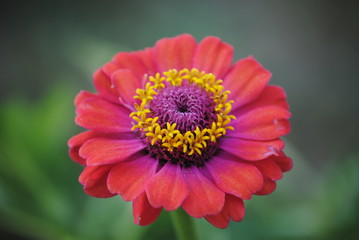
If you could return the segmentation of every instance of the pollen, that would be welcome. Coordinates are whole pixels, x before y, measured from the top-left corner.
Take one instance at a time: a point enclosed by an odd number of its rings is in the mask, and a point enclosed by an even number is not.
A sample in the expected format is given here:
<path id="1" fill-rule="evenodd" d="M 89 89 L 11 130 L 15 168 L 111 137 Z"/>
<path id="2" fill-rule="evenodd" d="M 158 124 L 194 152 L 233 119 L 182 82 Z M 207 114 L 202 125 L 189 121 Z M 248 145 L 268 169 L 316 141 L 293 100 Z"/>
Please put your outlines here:
<path id="1" fill-rule="evenodd" d="M 186 155 L 190 157 L 191 155 L 201 156 L 208 146 L 216 144 L 217 140 L 226 134 L 227 130 L 234 130 L 233 126 L 230 125 L 231 120 L 235 119 L 234 115 L 230 115 L 232 108 L 233 101 L 228 101 L 228 97 L 229 91 L 225 91 L 222 85 L 222 80 L 216 78 L 214 74 L 201 71 L 195 68 L 190 70 L 185 68 L 179 71 L 174 68 L 162 73 L 157 73 L 153 76 L 149 76 L 144 89 L 137 89 L 134 99 L 138 99 L 134 106 L 136 110 L 129 115 L 135 121 L 132 130 L 139 131 L 140 135 L 152 146 L 157 149 L 161 149 L 160 152 L 168 152 L 173 154 L 173 156 Z M 153 106 L 156 96 L 163 94 L 159 105 Z M 207 99 L 205 101 L 197 100 L 203 98 Z M 173 101 L 172 105 L 166 102 Z"/>

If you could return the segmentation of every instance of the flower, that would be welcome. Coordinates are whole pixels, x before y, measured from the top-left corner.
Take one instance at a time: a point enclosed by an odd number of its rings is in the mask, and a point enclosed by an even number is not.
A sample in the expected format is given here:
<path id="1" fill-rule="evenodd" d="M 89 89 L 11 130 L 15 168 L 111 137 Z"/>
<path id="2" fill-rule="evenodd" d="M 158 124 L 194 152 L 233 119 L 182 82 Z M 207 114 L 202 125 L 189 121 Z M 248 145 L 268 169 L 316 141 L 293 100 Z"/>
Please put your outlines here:
<path id="1" fill-rule="evenodd" d="M 197 44 L 194 38 L 187 33 L 176 37 L 160 39 L 153 48 L 147 48 L 140 51 L 119 53 L 108 63 L 94 73 L 94 83 L 97 93 L 82 91 L 75 97 L 76 114 L 76 123 L 87 130 L 69 139 L 69 154 L 74 161 L 85 166 L 79 178 L 85 192 L 91 196 L 103 198 L 119 195 L 126 201 L 132 201 L 134 221 L 140 225 L 147 225 L 155 221 L 162 209 L 172 211 L 181 207 L 191 216 L 205 219 L 216 227 L 226 228 L 231 220 L 242 221 L 245 211 L 243 200 L 248 200 L 254 195 L 265 195 L 273 192 L 276 187 L 276 181 L 282 178 L 282 173 L 291 169 L 293 161 L 283 153 L 284 143 L 280 137 L 289 133 L 290 125 L 288 120 L 291 116 L 284 91 L 281 87 L 267 85 L 272 74 L 250 56 L 232 64 L 233 48 L 216 37 L 207 37 Z"/>

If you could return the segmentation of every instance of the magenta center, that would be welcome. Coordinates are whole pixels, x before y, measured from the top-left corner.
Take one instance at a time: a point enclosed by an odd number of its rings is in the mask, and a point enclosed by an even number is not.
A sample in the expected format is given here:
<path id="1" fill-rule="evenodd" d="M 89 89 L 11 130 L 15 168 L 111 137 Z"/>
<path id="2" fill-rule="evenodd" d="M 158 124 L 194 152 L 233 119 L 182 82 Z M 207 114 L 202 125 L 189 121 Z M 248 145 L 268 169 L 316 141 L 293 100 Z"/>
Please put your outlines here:
<path id="1" fill-rule="evenodd" d="M 151 117 L 158 117 L 158 122 L 162 128 L 165 128 L 167 122 L 172 124 L 176 122 L 177 126 L 176 129 L 180 131 L 183 134 L 189 131 L 194 131 L 198 127 L 202 129 L 211 127 L 212 122 L 215 122 L 217 118 L 215 110 L 215 104 L 207 92 L 195 86 L 181 85 L 183 86 L 166 87 L 156 95 L 153 95 L 154 99 L 150 102 L 149 107 L 151 111 Z M 202 154 L 197 153 L 190 155 L 183 153 L 182 148 L 177 148 L 172 151 L 167 150 L 161 146 L 161 142 L 152 145 L 148 142 L 148 150 L 152 157 L 156 158 L 163 165 L 168 162 L 181 165 L 183 167 L 189 167 L 193 165 L 200 167 L 214 155 L 217 149 L 217 144 L 212 142 L 208 143 L 207 147 L 202 149 Z"/>
<path id="2" fill-rule="evenodd" d="M 181 133 L 185 133 L 187 131 L 194 131 L 197 126 L 201 129 L 210 127 L 211 123 L 216 120 L 215 105 L 213 101 L 210 97 L 207 92 L 195 86 L 178 86 L 174 87 L 166 87 L 156 95 L 154 97 L 150 104 L 150 109 L 153 114 L 153 117 L 159 117 L 158 122 L 163 128 L 168 121 L 170 124 L 177 123 L 177 128 Z"/>

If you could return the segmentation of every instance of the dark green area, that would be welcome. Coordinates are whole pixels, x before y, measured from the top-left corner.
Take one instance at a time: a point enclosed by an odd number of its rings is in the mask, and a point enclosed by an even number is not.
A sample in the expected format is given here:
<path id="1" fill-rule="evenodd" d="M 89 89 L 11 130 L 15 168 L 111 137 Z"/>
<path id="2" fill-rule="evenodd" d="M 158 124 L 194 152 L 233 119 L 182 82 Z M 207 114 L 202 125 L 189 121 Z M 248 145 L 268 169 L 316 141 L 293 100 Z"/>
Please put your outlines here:
<path id="1" fill-rule="evenodd" d="M 186 32 L 191 33 L 199 40 L 208 35 L 216 35 L 234 46 L 236 52 L 235 60 L 251 54 L 273 73 L 272 84 L 283 86 L 286 90 L 293 115 L 292 132 L 286 139 L 287 144 L 286 153 L 294 159 L 294 169 L 278 182 L 277 190 L 269 196 L 255 197 L 246 203 L 247 209 L 245 219 L 240 223 L 232 223 L 227 230 L 221 230 L 213 227 L 204 220 L 195 220 L 201 239 L 217 240 L 238 239 L 264 240 L 335 239 L 359 239 L 359 154 L 358 147 L 359 119 L 358 80 L 359 26 L 358 3 L 354 1 L 238 1 L 232 0 L 184 1 L 66 1 L 9 1 L 0 8 L 0 70 L 1 74 L 0 103 L 0 239 L 98 240 L 107 239 L 174 239 L 174 232 L 168 213 L 163 213 L 155 223 L 147 227 L 140 227 L 133 224 L 130 204 L 117 197 L 106 199 L 87 197 L 77 179 L 83 167 L 71 161 L 67 154 L 67 139 L 82 130 L 74 125 L 73 97 L 82 89 L 93 90 L 91 74 L 118 51 L 130 51 L 152 46 L 156 40 Z"/>

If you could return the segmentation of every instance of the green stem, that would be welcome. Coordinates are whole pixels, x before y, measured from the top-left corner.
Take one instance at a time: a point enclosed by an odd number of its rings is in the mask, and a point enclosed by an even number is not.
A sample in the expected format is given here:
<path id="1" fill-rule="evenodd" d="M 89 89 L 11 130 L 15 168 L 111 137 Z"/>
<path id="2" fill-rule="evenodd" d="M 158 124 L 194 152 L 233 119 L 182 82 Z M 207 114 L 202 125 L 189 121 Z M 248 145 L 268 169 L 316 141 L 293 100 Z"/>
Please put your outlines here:
<path id="1" fill-rule="evenodd" d="M 192 217 L 187 214 L 182 208 L 179 209 L 170 213 L 175 230 L 177 238 L 177 240 L 199 240 Z"/>

